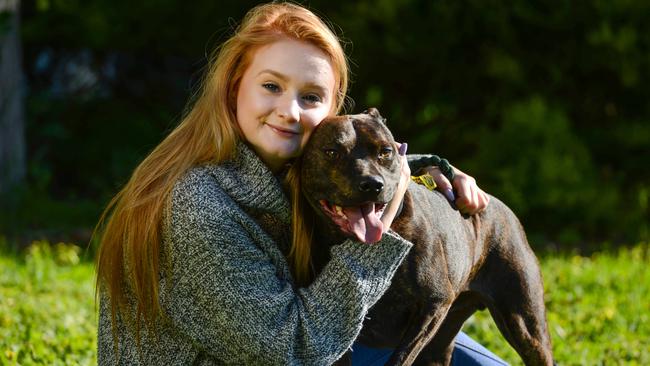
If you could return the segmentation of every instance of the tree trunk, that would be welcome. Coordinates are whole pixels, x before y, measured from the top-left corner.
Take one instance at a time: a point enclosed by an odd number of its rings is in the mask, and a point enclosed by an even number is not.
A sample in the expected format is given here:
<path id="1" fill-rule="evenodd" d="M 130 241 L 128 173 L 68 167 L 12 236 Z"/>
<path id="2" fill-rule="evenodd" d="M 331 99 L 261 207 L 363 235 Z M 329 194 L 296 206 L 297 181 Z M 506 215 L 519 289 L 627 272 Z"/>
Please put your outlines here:
<path id="1" fill-rule="evenodd" d="M 24 104 L 23 99 L 24 89 L 22 69 L 21 48 L 19 33 L 19 0 L 0 0 L 0 193 L 6 192 L 12 187 L 22 182 L 24 178 L 26 169 L 24 127 Z"/>

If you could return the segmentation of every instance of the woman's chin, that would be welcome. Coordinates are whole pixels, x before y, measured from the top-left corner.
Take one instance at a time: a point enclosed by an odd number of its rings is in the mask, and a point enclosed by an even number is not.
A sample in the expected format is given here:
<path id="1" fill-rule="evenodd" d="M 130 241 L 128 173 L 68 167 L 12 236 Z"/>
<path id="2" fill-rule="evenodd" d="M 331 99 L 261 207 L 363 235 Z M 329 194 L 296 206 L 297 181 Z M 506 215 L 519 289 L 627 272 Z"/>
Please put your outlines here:
<path id="1" fill-rule="evenodd" d="M 258 154 L 266 164 L 270 166 L 272 170 L 277 170 L 275 169 L 280 168 L 293 159 L 300 155 L 300 151 L 299 147 L 291 146 L 280 146 L 282 147 L 277 147 L 266 149 L 262 152 L 258 151 Z"/>

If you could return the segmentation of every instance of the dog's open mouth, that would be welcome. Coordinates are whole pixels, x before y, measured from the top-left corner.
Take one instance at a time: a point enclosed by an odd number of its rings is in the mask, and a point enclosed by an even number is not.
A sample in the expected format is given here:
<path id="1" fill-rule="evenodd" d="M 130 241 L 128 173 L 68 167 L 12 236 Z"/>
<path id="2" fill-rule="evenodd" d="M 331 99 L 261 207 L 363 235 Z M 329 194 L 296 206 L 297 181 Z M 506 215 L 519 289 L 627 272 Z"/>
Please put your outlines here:
<path id="1" fill-rule="evenodd" d="M 323 210 L 341 230 L 346 235 L 355 237 L 359 241 L 366 243 L 374 243 L 380 240 L 383 232 L 383 224 L 380 220 L 387 203 L 376 203 L 372 202 L 364 203 L 358 206 L 341 207 L 321 199 L 319 202 Z"/>

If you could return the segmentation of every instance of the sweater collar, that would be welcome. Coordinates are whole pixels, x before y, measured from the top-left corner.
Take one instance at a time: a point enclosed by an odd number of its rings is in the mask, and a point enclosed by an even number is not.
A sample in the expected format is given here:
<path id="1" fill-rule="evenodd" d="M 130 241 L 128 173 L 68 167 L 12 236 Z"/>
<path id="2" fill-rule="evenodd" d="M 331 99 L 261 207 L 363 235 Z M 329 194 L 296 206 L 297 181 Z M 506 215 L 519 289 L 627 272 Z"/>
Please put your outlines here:
<path id="1" fill-rule="evenodd" d="M 290 204 L 282 189 L 281 183 L 278 179 L 262 161 L 256 153 L 245 143 L 240 141 L 237 144 L 234 156 L 231 160 L 215 167 L 212 173 L 226 193 L 239 205 L 252 215 L 271 214 L 275 216 L 283 222 L 290 223 Z"/>

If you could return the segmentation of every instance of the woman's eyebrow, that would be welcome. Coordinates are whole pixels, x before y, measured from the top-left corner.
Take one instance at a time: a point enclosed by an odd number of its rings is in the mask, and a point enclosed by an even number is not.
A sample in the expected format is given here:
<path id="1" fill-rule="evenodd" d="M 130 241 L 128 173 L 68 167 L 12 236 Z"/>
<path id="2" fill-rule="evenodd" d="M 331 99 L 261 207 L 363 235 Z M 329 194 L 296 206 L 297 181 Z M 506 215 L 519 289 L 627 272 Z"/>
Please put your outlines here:
<path id="1" fill-rule="evenodd" d="M 314 83 L 308 83 L 307 85 L 312 88 L 317 89 L 318 92 L 324 95 L 329 95 L 329 89 L 326 87 L 320 84 Z"/>
<path id="2" fill-rule="evenodd" d="M 258 76 L 266 73 L 270 74 L 282 80 L 283 81 L 287 81 L 289 80 L 289 76 L 283 74 L 277 71 L 270 69 L 266 69 L 262 70 L 257 74 Z M 318 89 L 323 93 L 327 93 L 328 89 L 327 86 L 320 84 L 322 83 L 311 82 L 313 81 L 309 81 L 305 83 L 306 86 Z"/>
<path id="3" fill-rule="evenodd" d="M 288 76 L 274 70 L 268 69 L 264 69 L 257 74 L 258 76 L 264 74 L 264 73 L 268 73 L 284 81 L 288 80 Z"/>

